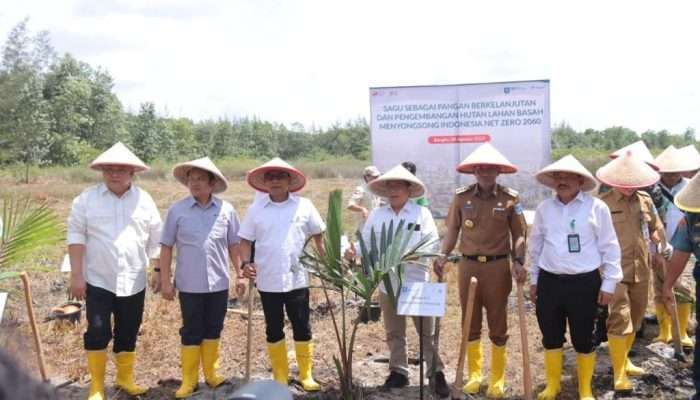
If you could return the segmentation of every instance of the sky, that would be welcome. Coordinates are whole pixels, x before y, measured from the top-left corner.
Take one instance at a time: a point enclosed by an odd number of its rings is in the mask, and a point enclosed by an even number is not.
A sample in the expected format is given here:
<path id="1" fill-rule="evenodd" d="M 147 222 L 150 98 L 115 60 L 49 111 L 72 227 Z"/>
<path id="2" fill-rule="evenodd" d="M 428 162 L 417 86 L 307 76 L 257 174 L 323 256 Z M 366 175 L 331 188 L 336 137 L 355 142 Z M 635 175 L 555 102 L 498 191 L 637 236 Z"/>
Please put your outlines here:
<path id="1" fill-rule="evenodd" d="M 30 31 L 49 30 L 55 50 L 107 69 L 115 80 L 115 91 L 127 110 L 138 111 L 140 102 L 153 101 L 161 115 L 198 119 L 251 116 L 287 124 L 295 122 L 321 127 L 359 117 L 369 118 L 369 88 L 381 86 L 428 85 L 549 79 L 551 87 L 551 122 L 555 124 L 565 121 L 577 130 L 625 126 L 639 132 L 665 129 L 678 134 L 690 126 L 700 132 L 700 31 L 697 27 L 700 3 L 668 1 L 479 1 L 372 1 L 174 0 L 61 0 L 0 0 L 0 37 L 3 42 L 12 27 L 28 16 Z"/>

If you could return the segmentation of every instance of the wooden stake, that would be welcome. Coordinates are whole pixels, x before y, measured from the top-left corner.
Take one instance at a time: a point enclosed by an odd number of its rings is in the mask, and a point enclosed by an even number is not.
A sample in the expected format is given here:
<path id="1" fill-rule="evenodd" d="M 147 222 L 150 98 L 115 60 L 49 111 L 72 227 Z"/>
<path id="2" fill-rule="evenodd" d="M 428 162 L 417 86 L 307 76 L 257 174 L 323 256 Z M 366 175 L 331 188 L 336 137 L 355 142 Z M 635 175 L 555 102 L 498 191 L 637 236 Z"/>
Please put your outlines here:
<path id="1" fill-rule="evenodd" d="M 248 305 L 247 336 L 246 361 L 245 383 L 250 382 L 251 366 L 252 337 L 252 321 L 253 307 L 254 295 L 253 291 L 254 287 L 254 283 L 252 278 L 250 278 L 248 288 Z"/>
<path id="2" fill-rule="evenodd" d="M 524 400 L 532 400 L 532 382 L 529 356 L 528 335 L 526 322 L 526 318 L 524 302 L 523 283 L 517 283 L 517 299 L 520 330 L 521 342 L 521 349 L 523 365 L 523 380 Z"/>
<path id="3" fill-rule="evenodd" d="M 465 355 L 468 342 L 474 303 L 475 294 L 477 287 L 477 278 L 471 277 L 469 285 L 469 290 L 466 308 L 462 326 L 462 334 L 459 352 L 458 366 L 457 367 L 455 381 L 452 387 L 452 399 L 461 399 L 462 395 L 463 374 L 465 359 Z"/>
<path id="4" fill-rule="evenodd" d="M 37 353 L 39 368 L 43 381 L 48 382 L 48 378 L 45 366 L 42 346 L 39 332 L 37 328 L 33 307 L 33 304 L 31 290 L 29 282 L 29 278 L 26 272 L 22 272 L 20 275 L 25 293 L 25 297 L 29 319 L 32 330 Z"/>

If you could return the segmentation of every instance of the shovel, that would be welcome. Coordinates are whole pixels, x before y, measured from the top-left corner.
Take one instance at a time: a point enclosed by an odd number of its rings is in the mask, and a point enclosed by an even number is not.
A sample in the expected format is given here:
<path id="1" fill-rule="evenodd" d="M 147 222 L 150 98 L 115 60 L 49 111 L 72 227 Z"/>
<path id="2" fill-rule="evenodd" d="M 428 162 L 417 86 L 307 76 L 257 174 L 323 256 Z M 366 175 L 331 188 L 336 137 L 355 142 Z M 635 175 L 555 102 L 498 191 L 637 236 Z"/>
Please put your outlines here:
<path id="1" fill-rule="evenodd" d="M 523 365 L 523 380 L 524 400 L 532 400 L 532 383 L 529 357 L 528 336 L 524 303 L 523 284 L 521 283 L 517 283 L 517 300 L 519 321 L 521 341 L 521 349 Z"/>
<path id="2" fill-rule="evenodd" d="M 457 366 L 455 381 L 452 387 L 452 399 L 461 399 L 462 395 L 461 386 L 463 382 L 463 378 L 465 359 L 465 354 L 469 339 L 469 334 L 473 312 L 474 300 L 478 282 L 476 278 L 472 277 L 469 284 L 469 291 L 465 313 L 462 325 L 462 336 L 459 351 L 458 368 Z"/>

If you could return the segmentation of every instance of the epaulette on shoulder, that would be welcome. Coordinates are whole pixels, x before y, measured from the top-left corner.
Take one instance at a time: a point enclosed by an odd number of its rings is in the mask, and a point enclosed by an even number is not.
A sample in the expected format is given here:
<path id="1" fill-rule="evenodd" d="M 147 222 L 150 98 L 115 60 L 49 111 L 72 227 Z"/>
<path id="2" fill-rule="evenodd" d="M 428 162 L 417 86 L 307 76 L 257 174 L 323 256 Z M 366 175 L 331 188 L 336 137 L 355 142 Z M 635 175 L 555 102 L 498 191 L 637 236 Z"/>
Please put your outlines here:
<path id="1" fill-rule="evenodd" d="M 473 185 L 465 186 L 461 187 L 456 189 L 455 194 L 461 194 L 466 192 L 472 189 L 475 185 L 476 184 L 471 184 Z"/>
<path id="2" fill-rule="evenodd" d="M 501 190 L 508 195 L 515 198 L 518 197 L 519 194 L 517 190 L 508 187 L 502 186 L 500 186 Z"/>
<path id="3" fill-rule="evenodd" d="M 643 197 L 647 197 L 647 198 L 651 199 L 651 196 L 646 191 L 642 190 L 637 190 L 636 193 L 641 196 Z"/>

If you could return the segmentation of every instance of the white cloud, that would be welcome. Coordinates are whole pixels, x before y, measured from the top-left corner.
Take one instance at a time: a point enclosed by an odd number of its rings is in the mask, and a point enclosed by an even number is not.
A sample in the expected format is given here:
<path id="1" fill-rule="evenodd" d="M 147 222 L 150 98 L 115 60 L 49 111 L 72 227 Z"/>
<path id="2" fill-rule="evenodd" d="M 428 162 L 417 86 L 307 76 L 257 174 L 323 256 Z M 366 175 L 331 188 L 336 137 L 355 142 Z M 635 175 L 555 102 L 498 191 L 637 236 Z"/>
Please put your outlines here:
<path id="1" fill-rule="evenodd" d="M 59 2 L 29 0 L 0 9 L 0 34 L 5 35 L 23 16 L 30 15 L 30 28 L 51 30 L 57 49 L 109 70 L 116 81 L 116 90 L 127 108 L 138 109 L 139 102 L 152 101 L 173 115 L 197 118 L 251 115 L 287 123 L 324 124 L 368 114 L 368 86 L 466 83 L 534 79 L 551 79 L 552 122 L 566 120 L 578 129 L 623 125 L 638 131 L 664 129 L 680 132 L 690 125 L 700 130 L 700 57 L 697 51 L 695 25 L 699 7 L 690 2 L 649 3 L 625 1 L 590 1 L 582 3 L 536 1 L 486 2 L 444 1 L 203 1 L 77 1 Z"/>

